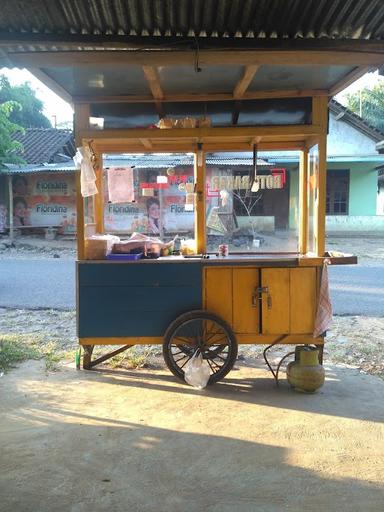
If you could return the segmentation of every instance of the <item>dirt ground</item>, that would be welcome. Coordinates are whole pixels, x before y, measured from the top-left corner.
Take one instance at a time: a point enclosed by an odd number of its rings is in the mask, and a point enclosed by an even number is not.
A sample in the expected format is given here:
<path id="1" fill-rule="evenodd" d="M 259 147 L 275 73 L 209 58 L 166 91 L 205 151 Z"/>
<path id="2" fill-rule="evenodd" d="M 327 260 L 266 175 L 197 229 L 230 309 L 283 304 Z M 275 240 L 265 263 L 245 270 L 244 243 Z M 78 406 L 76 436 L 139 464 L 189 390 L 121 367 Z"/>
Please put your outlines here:
<path id="1" fill-rule="evenodd" d="M 123 371 L 113 370 L 86 372 L 67 366 L 57 373 L 45 373 L 41 362 L 32 361 L 0 378 L 1 408 L 0 511 L 45 512 L 127 511 L 152 512 L 250 512 L 311 511 L 382 512 L 384 499 L 384 382 L 374 377 L 359 374 L 356 370 L 327 367 L 327 381 L 321 391 L 314 395 L 295 393 L 283 381 L 278 389 L 268 374 L 256 365 L 239 366 L 221 383 L 200 392 L 178 382 L 170 374 L 160 370 Z"/>
<path id="2" fill-rule="evenodd" d="M 335 317 L 325 347 L 326 383 L 315 395 L 297 393 L 290 389 L 282 371 L 280 387 L 276 388 L 260 357 L 260 347 L 241 346 L 237 365 L 224 381 L 203 391 L 198 391 L 179 382 L 162 366 L 159 346 L 146 355 L 144 369 L 129 369 L 131 359 L 122 357 L 113 366 L 90 372 L 74 370 L 73 357 L 77 342 L 75 334 L 75 312 L 1 309 L 0 314 L 0 332 L 21 342 L 47 348 L 61 355 L 54 372 L 48 371 L 43 359 L 27 362 L 0 377 L 0 512 L 100 512 L 104 511 L 171 512 L 270 512 L 311 510 L 317 512 L 382 512 L 384 500 L 384 410 L 384 367 L 384 318 L 355 317 Z M 57 240 L 47 245 L 43 242 L 0 249 L 0 258 L 23 258 L 76 257 L 73 240 L 62 246 Z M 383 245 L 376 240 L 368 241 L 332 239 L 328 249 L 357 253 L 364 264 L 384 258 Z M 278 349 L 271 357 L 276 361 L 282 356 Z"/>

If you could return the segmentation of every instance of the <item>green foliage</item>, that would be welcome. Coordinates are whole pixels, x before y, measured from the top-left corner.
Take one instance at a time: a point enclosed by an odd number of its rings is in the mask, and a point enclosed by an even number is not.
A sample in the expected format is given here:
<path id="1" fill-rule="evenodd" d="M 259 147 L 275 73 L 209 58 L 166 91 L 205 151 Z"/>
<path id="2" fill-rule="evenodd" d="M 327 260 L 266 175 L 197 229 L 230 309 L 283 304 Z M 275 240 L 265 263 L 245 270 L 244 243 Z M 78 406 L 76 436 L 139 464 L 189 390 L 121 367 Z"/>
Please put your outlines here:
<path id="1" fill-rule="evenodd" d="M 36 98 L 35 93 L 28 83 L 25 83 L 18 86 L 11 86 L 8 79 L 4 75 L 0 75 L 0 103 L 8 102 L 10 101 L 18 103 L 20 105 L 20 109 L 11 111 L 10 119 L 12 122 L 26 128 L 51 128 L 51 124 L 47 117 L 43 113 L 43 102 Z"/>
<path id="2" fill-rule="evenodd" d="M 367 88 L 362 89 L 360 92 L 347 95 L 347 107 L 359 116 L 361 112 L 361 117 L 366 121 L 378 129 L 384 132 L 384 82 L 380 82 L 371 89 Z"/>
<path id="3" fill-rule="evenodd" d="M 0 104 L 0 169 L 4 168 L 6 163 L 23 163 L 24 161 L 21 157 L 16 154 L 24 149 L 20 143 L 12 139 L 13 134 L 19 131 L 23 131 L 23 128 L 11 121 L 10 118 L 11 114 L 16 110 L 20 109 L 20 105 L 12 100 L 4 103 Z"/>
<path id="4" fill-rule="evenodd" d="M 15 364 L 20 363 L 29 359 L 39 359 L 40 355 L 37 347 L 26 344 L 16 335 L 0 335 L 0 370 L 5 371 L 13 367 Z"/>

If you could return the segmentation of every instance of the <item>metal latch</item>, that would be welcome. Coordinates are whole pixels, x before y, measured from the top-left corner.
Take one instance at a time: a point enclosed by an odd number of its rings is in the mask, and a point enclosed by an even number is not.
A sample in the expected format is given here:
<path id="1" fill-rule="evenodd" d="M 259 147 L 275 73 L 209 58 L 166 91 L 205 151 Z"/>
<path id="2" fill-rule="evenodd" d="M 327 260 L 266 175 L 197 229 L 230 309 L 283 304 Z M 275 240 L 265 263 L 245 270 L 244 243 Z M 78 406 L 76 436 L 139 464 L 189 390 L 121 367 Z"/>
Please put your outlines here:
<path id="1" fill-rule="evenodd" d="M 254 288 L 254 292 L 252 295 L 252 307 L 257 307 L 258 300 L 262 300 L 262 293 L 268 293 L 268 287 L 256 287 Z"/>

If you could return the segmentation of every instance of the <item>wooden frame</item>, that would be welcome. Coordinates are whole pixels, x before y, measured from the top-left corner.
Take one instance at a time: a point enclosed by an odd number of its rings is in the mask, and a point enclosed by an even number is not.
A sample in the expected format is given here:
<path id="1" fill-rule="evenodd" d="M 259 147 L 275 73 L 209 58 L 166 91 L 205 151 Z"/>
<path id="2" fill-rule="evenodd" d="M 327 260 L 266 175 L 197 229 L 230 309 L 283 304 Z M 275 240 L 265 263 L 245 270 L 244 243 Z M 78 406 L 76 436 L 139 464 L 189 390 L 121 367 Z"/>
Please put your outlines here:
<path id="1" fill-rule="evenodd" d="M 250 150 L 256 138 L 260 149 L 301 149 L 300 172 L 300 194 L 299 249 L 301 254 L 306 254 L 308 247 L 308 198 L 307 194 L 309 161 L 307 149 L 315 144 L 319 145 L 319 174 L 318 178 L 315 211 L 315 254 L 319 257 L 323 256 L 325 248 L 326 143 L 328 96 L 315 96 L 312 100 L 312 125 L 304 125 L 212 128 L 176 129 L 155 130 L 141 129 L 89 130 L 86 117 L 89 113 L 89 105 L 84 104 L 76 105 L 76 140 L 85 144 L 91 143 L 100 161 L 103 152 L 126 152 L 137 153 L 170 152 L 193 152 L 195 156 L 195 181 L 196 185 L 195 208 L 196 213 L 195 234 L 198 253 L 205 253 L 206 230 L 204 185 L 205 181 L 205 151 L 228 151 L 245 149 Z M 101 174 L 101 170 L 98 176 L 98 184 L 101 191 L 95 199 L 95 221 L 98 230 L 103 231 L 103 208 Z M 83 259 L 84 249 L 84 241 L 79 241 L 79 259 Z M 79 238 L 84 238 L 84 227 L 78 230 Z M 84 215 L 83 211 L 79 207 L 80 217 Z"/>

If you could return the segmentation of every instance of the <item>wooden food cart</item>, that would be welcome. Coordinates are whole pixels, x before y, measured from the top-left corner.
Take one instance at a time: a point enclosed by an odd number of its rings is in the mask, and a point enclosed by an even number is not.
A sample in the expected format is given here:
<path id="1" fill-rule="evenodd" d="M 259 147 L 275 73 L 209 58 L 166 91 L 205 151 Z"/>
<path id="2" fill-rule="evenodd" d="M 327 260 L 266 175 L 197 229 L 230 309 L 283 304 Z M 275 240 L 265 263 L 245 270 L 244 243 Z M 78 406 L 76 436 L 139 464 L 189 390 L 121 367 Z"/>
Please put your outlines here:
<path id="1" fill-rule="evenodd" d="M 326 175 L 326 145 L 329 99 L 371 69 L 384 66 L 383 13 L 371 0 L 320 2 L 316 6 L 304 0 L 292 2 L 209 2 L 92 1 L 78 0 L 75 9 L 36 2 L 19 2 L 5 12 L 1 37 L 3 66 L 27 68 L 74 107 L 76 143 L 92 155 L 98 193 L 91 198 L 82 198 L 78 172 L 78 261 L 77 265 L 78 309 L 78 336 L 84 351 L 84 368 L 90 368 L 112 355 L 91 359 L 94 345 L 121 345 L 112 354 L 136 344 L 163 344 L 165 360 L 174 374 L 183 378 L 183 364 L 199 348 L 211 366 L 213 383 L 229 372 L 236 358 L 238 344 L 324 345 L 324 336 L 312 337 L 325 251 Z M 189 206 L 193 203 L 193 228 L 196 258 L 174 256 L 134 261 L 87 260 L 85 241 L 93 233 L 112 232 L 106 218 L 105 170 L 109 156 L 174 154 L 194 155 Z M 263 233 L 248 250 L 236 250 L 245 234 L 231 239 L 229 257 L 216 257 L 212 233 L 220 224 L 234 234 L 235 218 L 230 227 L 230 204 L 236 215 L 244 217 L 244 207 L 235 205 L 233 184 L 239 173 L 218 172 L 213 181 L 211 164 L 218 152 L 247 152 L 249 159 L 255 149 L 263 160 L 263 152 L 296 151 L 300 153 L 300 171 L 287 170 L 287 188 L 297 187 L 296 206 L 291 208 L 294 196 L 268 190 L 269 198 L 257 204 L 253 229 L 262 234 L 264 229 L 256 218 L 261 213 L 279 230 L 274 208 L 281 203 L 286 205 L 286 237 L 293 229 L 295 244 L 263 244 Z M 240 199 L 250 196 L 258 174 L 267 183 L 273 173 L 257 163 L 249 172 L 247 186 L 240 191 Z M 143 195 L 144 181 L 135 173 L 136 201 Z M 184 231 L 177 228 L 162 234 L 165 242 Z M 332 264 L 354 263 L 355 258 L 331 258 Z M 91 118 L 104 119 L 104 128 L 92 128 Z M 162 118 L 164 130 L 152 126 Z M 192 118 L 200 120 L 197 128 Z M 127 205 L 127 212 L 137 208 Z"/>
<path id="2" fill-rule="evenodd" d="M 313 337 L 321 274 L 325 256 L 325 190 L 327 111 L 328 97 L 312 96 L 306 105 L 309 109 L 308 124 L 246 127 L 103 130 L 80 130 L 78 137 L 91 154 L 96 172 L 99 191 L 91 200 L 78 197 L 79 239 L 79 260 L 77 264 L 78 304 L 78 337 L 84 351 L 83 366 L 87 369 L 128 348 L 140 344 L 162 344 L 165 362 L 172 373 L 183 380 L 186 364 L 198 350 L 208 363 L 211 371 L 210 383 L 217 382 L 231 370 L 237 357 L 238 344 L 289 345 L 315 345 L 320 348 L 321 361 L 325 334 Z M 105 233 L 104 197 L 106 184 L 103 155 L 116 153 L 129 155 L 158 153 L 177 154 L 182 152 L 194 155 L 193 181 L 195 257 L 169 255 L 158 258 L 129 261 L 86 260 L 85 243 L 90 232 Z M 257 150 L 295 150 L 300 152 L 298 250 L 285 252 L 262 250 L 231 251 L 226 257 L 207 251 L 208 188 L 206 156 L 212 152 L 249 151 L 257 146 Z M 95 345 L 120 345 L 118 349 L 93 360 L 92 352 Z M 355 257 L 331 257 L 332 264 L 355 263 Z M 258 164 L 254 161 L 251 180 L 257 181 Z M 231 190 L 226 177 L 219 187 Z M 143 192 L 139 184 L 138 194 Z"/>

